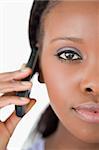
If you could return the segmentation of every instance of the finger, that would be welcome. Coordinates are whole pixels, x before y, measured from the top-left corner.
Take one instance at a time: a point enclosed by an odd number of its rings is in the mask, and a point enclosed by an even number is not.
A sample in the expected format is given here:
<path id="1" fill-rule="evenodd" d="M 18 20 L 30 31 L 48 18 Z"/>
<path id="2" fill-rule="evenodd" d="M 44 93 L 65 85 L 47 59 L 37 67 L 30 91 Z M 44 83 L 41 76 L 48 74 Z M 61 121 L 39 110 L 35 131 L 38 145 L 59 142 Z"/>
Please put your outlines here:
<path id="1" fill-rule="evenodd" d="M 17 116 L 15 110 L 13 113 L 5 122 L 6 125 L 8 130 L 9 130 L 10 135 L 12 135 L 13 132 L 16 126 L 21 119 L 22 118 Z M 27 104 L 26 108 L 26 112 L 28 112 L 31 108 L 32 107 L 35 105 L 36 101 L 35 99 L 31 99 L 29 103 L 30 104 Z M 9 122 L 10 120 L 10 124 Z"/>
<path id="2" fill-rule="evenodd" d="M 26 106 L 25 112 L 27 113 L 34 105 L 36 103 L 36 99 L 30 99 L 30 101 Z"/>
<path id="3" fill-rule="evenodd" d="M 20 80 L 27 77 L 28 76 L 32 74 L 32 70 L 30 68 L 26 67 L 26 68 L 23 69 L 23 68 L 20 70 L 19 70 L 12 72 L 0 73 L 0 81 L 3 82 L 9 81 L 12 80 Z"/>
<path id="4" fill-rule="evenodd" d="M 4 93 L 4 96 L 16 96 L 16 92 L 14 91 L 15 92 L 10 92 Z"/>
<path id="5" fill-rule="evenodd" d="M 36 99 L 30 99 L 30 102 L 24 106 L 25 112 L 26 113 L 33 107 L 36 102 Z"/>
<path id="6" fill-rule="evenodd" d="M 4 107 L 11 104 L 19 105 L 20 106 L 28 104 L 30 101 L 30 99 L 25 97 L 11 96 L 4 96 L 0 98 L 0 108 Z"/>
<path id="7" fill-rule="evenodd" d="M 32 87 L 32 82 L 30 81 L 15 81 L 11 80 L 13 81 L 3 82 L 4 83 L 0 82 L 0 93 L 4 93 L 11 92 L 15 91 L 15 92 L 19 91 L 23 91 L 30 90 Z"/>
<path id="8" fill-rule="evenodd" d="M 21 69 L 25 69 L 26 68 L 26 64 L 24 64 L 26 63 L 22 64 Z"/>

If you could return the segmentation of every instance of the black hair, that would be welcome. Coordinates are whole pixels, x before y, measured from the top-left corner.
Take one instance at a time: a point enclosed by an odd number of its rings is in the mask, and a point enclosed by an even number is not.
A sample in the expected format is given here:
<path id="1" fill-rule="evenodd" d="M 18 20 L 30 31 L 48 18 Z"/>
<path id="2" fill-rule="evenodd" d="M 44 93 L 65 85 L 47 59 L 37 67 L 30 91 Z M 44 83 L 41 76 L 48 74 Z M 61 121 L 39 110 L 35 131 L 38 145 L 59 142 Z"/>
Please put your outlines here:
<path id="1" fill-rule="evenodd" d="M 30 14 L 29 25 L 29 38 L 31 49 L 32 49 L 36 46 L 38 39 L 38 33 L 40 29 L 40 21 L 43 13 L 46 9 L 47 8 L 49 3 L 50 3 L 50 0 L 34 0 L 31 10 Z M 36 130 L 37 128 L 37 132 L 41 133 L 42 137 L 44 138 L 49 136 L 56 131 L 56 128 L 57 130 L 59 120 L 57 116 L 54 112 L 51 106 L 49 105 L 46 110 L 45 110 L 41 116 L 41 117 L 39 121 Z M 39 64 L 38 59 L 34 73 L 39 72 Z"/>
<path id="2" fill-rule="evenodd" d="M 40 26 L 40 22 L 42 14 L 49 2 L 49 0 L 44 1 L 40 0 L 41 1 L 38 0 L 34 0 L 31 10 L 30 14 L 29 23 L 29 40 L 31 49 L 35 48 L 38 41 L 37 37 L 39 30 Z M 36 65 L 36 66 L 34 70 L 34 74 L 37 72 L 39 72 L 39 58 Z"/>

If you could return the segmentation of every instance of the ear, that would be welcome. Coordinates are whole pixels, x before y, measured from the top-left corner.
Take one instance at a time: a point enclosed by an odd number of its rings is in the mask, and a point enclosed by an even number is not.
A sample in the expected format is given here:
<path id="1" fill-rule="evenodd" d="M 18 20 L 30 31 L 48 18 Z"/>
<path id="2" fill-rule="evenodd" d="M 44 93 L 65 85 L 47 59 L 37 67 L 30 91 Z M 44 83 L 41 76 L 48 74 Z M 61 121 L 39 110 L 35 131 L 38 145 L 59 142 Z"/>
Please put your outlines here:
<path id="1" fill-rule="evenodd" d="M 38 60 L 38 71 L 39 75 L 38 76 L 38 80 L 40 83 L 44 83 L 44 80 L 43 76 L 40 64 L 39 59 Z M 40 46 L 39 43 L 36 43 L 36 46 L 39 50 Z"/>
<path id="2" fill-rule="evenodd" d="M 39 71 L 38 80 L 40 83 L 44 83 L 44 80 L 43 75 L 40 69 Z"/>

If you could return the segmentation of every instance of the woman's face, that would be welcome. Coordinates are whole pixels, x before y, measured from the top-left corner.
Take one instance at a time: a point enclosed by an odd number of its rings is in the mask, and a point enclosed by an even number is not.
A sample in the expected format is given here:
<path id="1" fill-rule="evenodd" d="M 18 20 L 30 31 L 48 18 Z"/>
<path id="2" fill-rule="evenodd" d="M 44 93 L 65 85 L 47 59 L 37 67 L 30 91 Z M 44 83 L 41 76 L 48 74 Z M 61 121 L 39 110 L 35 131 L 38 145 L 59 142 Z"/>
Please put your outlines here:
<path id="1" fill-rule="evenodd" d="M 99 106 L 96 111 L 96 108 L 99 104 L 95 107 L 93 104 L 99 103 L 99 2 L 65 2 L 63 1 L 54 7 L 46 17 L 44 25 L 45 33 L 44 37 L 42 53 L 41 58 L 41 66 L 43 75 L 48 91 L 52 107 L 65 127 L 75 136 L 84 141 L 93 143 L 99 142 L 99 113 L 96 112 L 99 111 Z M 76 108 L 76 112 L 74 109 L 71 108 Z M 77 108 L 75 107 L 80 106 Z"/>

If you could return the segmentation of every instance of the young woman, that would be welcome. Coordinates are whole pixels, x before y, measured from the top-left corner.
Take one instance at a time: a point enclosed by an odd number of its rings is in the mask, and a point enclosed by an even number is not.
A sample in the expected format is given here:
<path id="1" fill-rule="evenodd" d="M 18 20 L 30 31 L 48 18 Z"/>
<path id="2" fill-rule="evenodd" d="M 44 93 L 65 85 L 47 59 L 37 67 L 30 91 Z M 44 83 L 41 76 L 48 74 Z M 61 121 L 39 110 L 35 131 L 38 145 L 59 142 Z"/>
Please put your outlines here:
<path id="1" fill-rule="evenodd" d="M 29 25 L 29 34 L 30 44 L 32 48 L 37 46 L 40 51 L 39 58 L 35 71 L 39 73 L 39 81 L 45 83 L 47 87 L 48 92 L 50 99 L 50 105 L 47 110 L 42 116 L 37 128 L 38 132 L 40 132 L 45 141 L 43 148 L 39 147 L 40 150 L 80 150 L 84 149 L 87 150 L 99 150 L 99 76 L 99 43 L 98 45 L 99 37 L 99 4 L 98 0 L 94 1 L 80 1 L 57 1 L 59 0 L 40 1 L 36 0 L 32 8 L 31 13 Z M 33 104 L 34 106 L 35 100 L 30 101 L 29 99 L 22 100 L 18 97 L 14 95 L 14 92 L 19 91 L 23 91 L 31 88 L 31 84 L 29 81 L 27 84 L 20 81 L 22 79 L 31 74 L 31 70 L 28 68 L 24 70 L 7 73 L 0 74 L 0 92 L 5 94 L 0 97 L 0 107 L 13 103 L 17 105 L 27 105 L 27 112 Z M 1 138 L 0 143 L 0 150 L 6 149 L 6 146 L 13 131 L 20 119 L 14 114 L 4 123 L 0 123 L 0 133 Z"/>

